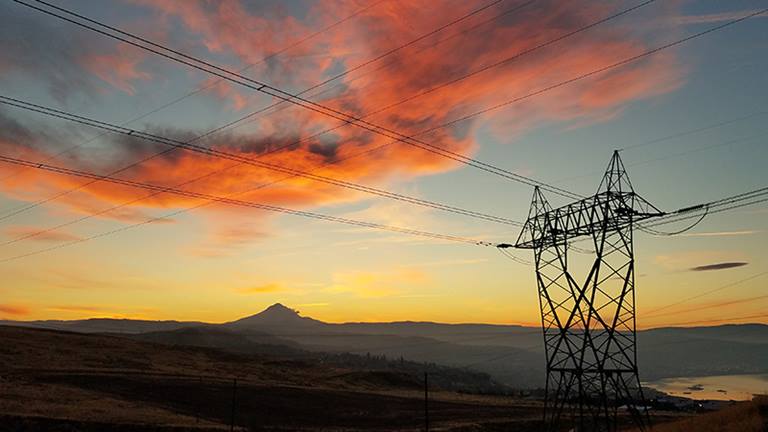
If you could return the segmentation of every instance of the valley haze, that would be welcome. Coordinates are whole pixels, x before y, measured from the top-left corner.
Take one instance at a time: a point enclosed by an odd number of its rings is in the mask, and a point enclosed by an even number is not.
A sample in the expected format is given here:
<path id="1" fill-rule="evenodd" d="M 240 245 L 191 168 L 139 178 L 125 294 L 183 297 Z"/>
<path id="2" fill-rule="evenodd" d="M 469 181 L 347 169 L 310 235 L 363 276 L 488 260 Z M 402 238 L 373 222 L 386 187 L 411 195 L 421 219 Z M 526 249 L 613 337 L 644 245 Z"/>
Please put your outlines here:
<path id="1" fill-rule="evenodd" d="M 183 345 L 216 348 L 237 352 L 263 351 L 266 344 L 276 351 L 291 350 L 385 356 L 389 358 L 431 363 L 485 372 L 500 383 L 515 388 L 541 388 L 543 384 L 543 342 L 540 328 L 515 325 L 477 324 L 446 324 L 416 321 L 328 323 L 305 316 L 277 302 L 258 314 L 219 324 L 189 321 L 159 321 L 101 318 L 66 321 L 0 321 L 0 324 L 80 332 L 124 335 L 133 339 L 171 345 Z M 640 374 L 643 380 L 657 380 L 665 378 L 768 373 L 768 324 L 730 324 L 721 326 L 647 329 L 637 332 Z"/>

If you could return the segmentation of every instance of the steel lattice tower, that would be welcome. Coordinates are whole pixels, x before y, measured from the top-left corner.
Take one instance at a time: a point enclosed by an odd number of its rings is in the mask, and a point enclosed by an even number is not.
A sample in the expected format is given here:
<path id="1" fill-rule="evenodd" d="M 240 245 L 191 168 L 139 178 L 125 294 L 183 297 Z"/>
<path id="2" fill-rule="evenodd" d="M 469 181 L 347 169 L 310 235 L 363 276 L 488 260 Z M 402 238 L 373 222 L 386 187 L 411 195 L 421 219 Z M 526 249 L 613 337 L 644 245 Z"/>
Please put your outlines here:
<path id="1" fill-rule="evenodd" d="M 633 227 L 636 222 L 664 214 L 634 192 L 618 152 L 614 153 L 596 194 L 553 210 L 539 189 L 535 188 L 529 215 L 515 247 L 533 249 L 545 345 L 547 379 L 544 418 L 548 431 L 556 431 L 563 423 L 570 423 L 579 431 L 613 431 L 617 429 L 617 415 L 622 406 L 627 408 L 635 424 L 646 430 L 648 423 L 638 373 L 636 354 L 635 291 L 633 241 Z M 577 279 L 569 266 L 569 251 L 576 249 L 571 243 L 579 238 L 591 241 L 594 251 L 585 251 L 595 256 L 585 278 Z"/>

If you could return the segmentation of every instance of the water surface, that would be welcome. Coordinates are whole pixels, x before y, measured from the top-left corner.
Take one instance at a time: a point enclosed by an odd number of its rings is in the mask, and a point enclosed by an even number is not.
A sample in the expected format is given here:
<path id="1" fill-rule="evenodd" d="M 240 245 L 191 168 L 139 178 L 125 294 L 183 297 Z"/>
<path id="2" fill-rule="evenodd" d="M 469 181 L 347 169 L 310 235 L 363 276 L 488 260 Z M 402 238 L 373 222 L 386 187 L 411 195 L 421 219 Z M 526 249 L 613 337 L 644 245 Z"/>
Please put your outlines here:
<path id="1" fill-rule="evenodd" d="M 654 381 L 644 382 L 643 385 L 671 395 L 703 400 L 750 400 L 756 394 L 768 394 L 768 374 L 755 374 L 751 375 L 729 375 L 698 377 L 688 377 L 668 378 Z"/>

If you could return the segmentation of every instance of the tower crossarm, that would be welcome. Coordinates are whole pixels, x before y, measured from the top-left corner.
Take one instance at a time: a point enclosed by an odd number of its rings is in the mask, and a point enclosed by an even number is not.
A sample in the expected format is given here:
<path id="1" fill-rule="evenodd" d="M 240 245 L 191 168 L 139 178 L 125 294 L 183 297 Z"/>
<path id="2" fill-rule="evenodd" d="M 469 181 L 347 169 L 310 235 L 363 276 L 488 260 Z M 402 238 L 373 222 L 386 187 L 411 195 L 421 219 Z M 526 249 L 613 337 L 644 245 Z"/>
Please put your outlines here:
<path id="1" fill-rule="evenodd" d="M 601 192 L 583 199 L 561 207 L 530 215 L 525 224 L 515 245 L 516 248 L 525 249 L 543 248 L 559 245 L 563 245 L 568 241 L 583 236 L 589 236 L 605 228 L 611 231 L 616 230 L 637 222 L 660 216 L 665 214 L 649 203 L 633 191 L 609 191 Z"/>

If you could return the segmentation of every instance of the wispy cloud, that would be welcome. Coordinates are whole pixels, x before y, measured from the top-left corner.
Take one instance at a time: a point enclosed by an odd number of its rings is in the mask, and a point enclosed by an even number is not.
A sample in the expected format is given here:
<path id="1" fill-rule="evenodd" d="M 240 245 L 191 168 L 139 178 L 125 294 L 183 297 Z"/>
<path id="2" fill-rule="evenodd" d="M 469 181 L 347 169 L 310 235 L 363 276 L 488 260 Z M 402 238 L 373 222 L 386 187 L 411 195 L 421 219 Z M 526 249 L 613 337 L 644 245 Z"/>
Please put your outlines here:
<path id="1" fill-rule="evenodd" d="M 270 293 L 284 291 L 287 289 L 284 286 L 278 283 L 269 283 L 267 284 L 260 285 L 244 288 L 240 288 L 236 290 L 238 293 L 247 295 L 258 294 Z"/>
<path id="2" fill-rule="evenodd" d="M 114 305 L 88 304 L 59 304 L 46 307 L 45 309 L 49 311 L 66 313 L 70 315 L 85 317 L 99 317 L 122 318 L 134 318 L 141 319 L 157 313 L 157 309 L 150 307 L 137 307 L 137 308 Z"/>
<path id="3" fill-rule="evenodd" d="M 230 256 L 238 250 L 242 248 L 270 237 L 263 227 L 250 224 L 244 222 L 240 223 L 236 221 L 240 218 L 225 218 L 217 215 L 215 219 L 226 225 L 221 225 L 216 227 L 210 232 L 202 243 L 187 250 L 193 256 L 205 258 L 218 258 Z"/>
<path id="4" fill-rule="evenodd" d="M 742 236 L 752 235 L 757 234 L 763 232 L 759 230 L 743 230 L 741 231 L 728 231 L 710 232 L 688 233 L 679 234 L 678 237 L 719 237 Z"/>
<path id="5" fill-rule="evenodd" d="M 125 44 L 112 42 L 104 38 L 94 38 L 82 32 L 74 32 L 49 20 L 4 5 L 0 10 L 0 16 L 7 17 L 0 26 L 0 40 L 7 41 L 16 40 L 24 43 L 8 43 L 0 53 L 0 69 L 5 77 L 20 77 L 35 79 L 42 89 L 61 102 L 66 103 L 77 97 L 85 96 L 89 101 L 98 100 L 100 96 L 114 89 L 133 94 L 133 84 L 138 80 L 146 82 L 152 77 L 145 71 L 140 70 L 140 64 L 149 54 Z M 152 17 L 144 16 L 141 21 L 151 27 Z M 148 28 L 141 29 L 145 35 Z"/>
<path id="6" fill-rule="evenodd" d="M 731 11 L 710 14 L 694 15 L 684 15 L 671 18 L 671 20 L 674 24 L 683 25 L 718 23 L 726 21 L 731 21 L 758 12 L 758 9 L 751 10 Z M 756 18 L 766 17 L 767 15 L 764 14 L 753 17 Z"/>
<path id="7" fill-rule="evenodd" d="M 408 299 L 427 298 L 443 297 L 446 295 L 440 294 L 407 294 L 405 295 L 400 295 L 396 297 L 401 298 Z"/>
<path id="8" fill-rule="evenodd" d="M 672 271 L 689 271 L 695 268 L 702 267 L 706 267 L 711 264 L 714 265 L 733 263 L 745 263 L 749 261 L 743 252 L 738 251 L 720 250 L 693 250 L 691 251 L 682 251 L 656 256 L 655 260 L 657 264 L 666 269 Z"/>
<path id="9" fill-rule="evenodd" d="M 30 309 L 24 306 L 18 305 L 4 304 L 0 304 L 0 314 L 15 316 L 22 316 L 27 315 L 31 312 Z"/>
<path id="10" fill-rule="evenodd" d="M 317 303 L 302 303 L 297 305 L 297 306 L 302 307 L 325 307 L 330 305 L 330 303 L 319 302 Z"/>
<path id="11" fill-rule="evenodd" d="M 45 232 L 46 228 L 44 227 L 22 226 L 9 226 L 4 231 L 7 236 L 11 238 L 16 238 L 25 237 L 25 240 L 51 242 L 62 242 L 79 240 L 81 237 L 66 232 L 54 231 Z"/>
<path id="12" fill-rule="evenodd" d="M 413 264 L 413 266 L 420 267 L 441 267 L 461 265 L 473 265 L 488 262 L 488 259 L 484 258 L 469 258 L 467 259 L 453 259 L 449 260 L 435 261 Z"/>
<path id="13" fill-rule="evenodd" d="M 428 226 L 433 222 L 432 209 L 415 206 L 396 201 L 385 200 L 374 202 L 366 208 L 362 210 L 347 213 L 343 216 L 349 218 L 369 221 L 386 225 L 397 226 Z"/>
<path id="14" fill-rule="evenodd" d="M 39 278 L 39 281 L 50 287 L 79 290 L 93 290 L 117 288 L 119 286 L 112 279 L 103 279 L 90 277 L 87 272 L 81 272 L 69 270 L 53 270 L 46 273 L 43 277 Z"/>
<path id="15" fill-rule="evenodd" d="M 694 271 L 708 271 L 721 270 L 735 268 L 745 266 L 749 264 L 746 262 L 724 262 L 720 263 L 716 263 L 698 266 L 690 268 L 689 270 Z"/>
<path id="16" fill-rule="evenodd" d="M 126 273 L 112 269 L 108 270 L 109 276 L 102 277 L 93 275 L 93 269 L 85 265 L 63 268 L 55 268 L 34 277 L 37 282 L 45 287 L 75 290 L 97 291 L 108 290 L 132 291 L 137 290 L 156 290 L 162 288 L 163 284 L 149 277 L 144 277 L 136 274 Z"/>
<path id="17" fill-rule="evenodd" d="M 81 60 L 84 67 L 105 82 L 118 89 L 128 94 L 132 95 L 136 92 L 132 83 L 138 80 L 150 80 L 152 76 L 148 73 L 139 69 L 139 65 L 144 59 L 147 54 L 126 44 L 121 44 L 116 46 L 116 51 L 105 53 L 93 53 L 85 55 Z"/>
<path id="18" fill-rule="evenodd" d="M 101 313 L 109 311 L 102 306 L 84 305 L 55 305 L 47 308 L 47 309 L 52 311 L 73 312 L 96 313 Z"/>

